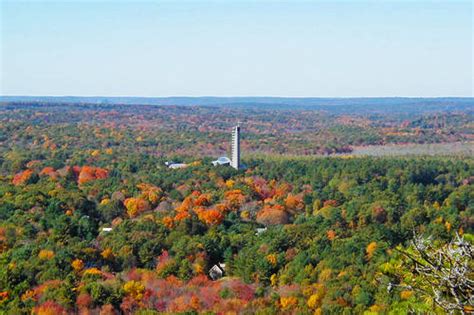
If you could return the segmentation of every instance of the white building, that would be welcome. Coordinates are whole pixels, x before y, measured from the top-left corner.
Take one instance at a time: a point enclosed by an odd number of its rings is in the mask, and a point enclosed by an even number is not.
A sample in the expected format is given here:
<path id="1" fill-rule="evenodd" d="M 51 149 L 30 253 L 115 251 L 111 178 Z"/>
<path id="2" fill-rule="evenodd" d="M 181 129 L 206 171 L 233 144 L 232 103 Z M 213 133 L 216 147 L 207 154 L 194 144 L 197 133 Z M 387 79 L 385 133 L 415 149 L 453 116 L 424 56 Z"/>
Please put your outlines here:
<path id="1" fill-rule="evenodd" d="M 168 168 L 173 169 L 175 169 L 186 168 L 188 165 L 184 163 L 176 163 L 172 161 L 168 161 L 166 162 L 165 163 L 165 164 Z"/>
<path id="2" fill-rule="evenodd" d="M 257 228 L 256 231 L 255 235 L 259 235 L 266 231 L 267 231 L 267 227 L 263 228 Z"/>
<path id="3" fill-rule="evenodd" d="M 227 157 L 221 157 L 211 163 L 215 166 L 224 165 L 229 165 L 231 164 L 231 160 Z"/>
<path id="4" fill-rule="evenodd" d="M 188 165 L 184 163 L 172 163 L 174 164 L 170 164 L 168 167 L 171 169 L 175 169 L 186 168 Z"/>

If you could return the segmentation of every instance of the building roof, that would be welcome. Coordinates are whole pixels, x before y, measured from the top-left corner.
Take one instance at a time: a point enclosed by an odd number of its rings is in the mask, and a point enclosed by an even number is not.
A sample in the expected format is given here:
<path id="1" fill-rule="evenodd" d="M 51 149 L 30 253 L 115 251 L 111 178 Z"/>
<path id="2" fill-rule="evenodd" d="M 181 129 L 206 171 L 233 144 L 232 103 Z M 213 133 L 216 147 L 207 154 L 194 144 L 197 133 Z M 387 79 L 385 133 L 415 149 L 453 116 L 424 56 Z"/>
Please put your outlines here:
<path id="1" fill-rule="evenodd" d="M 210 276 L 212 280 L 216 280 L 222 277 L 224 273 L 224 268 L 226 267 L 221 267 L 222 264 L 218 264 L 220 265 L 214 265 L 209 271 L 209 276 Z"/>
<path id="2" fill-rule="evenodd" d="M 231 163 L 231 160 L 227 157 L 219 157 L 218 159 L 212 162 L 212 163 L 214 166 L 221 165 L 226 165 Z"/>
<path id="3" fill-rule="evenodd" d="M 169 164 L 168 167 L 172 169 L 176 169 L 183 168 L 187 167 L 187 164 L 183 163 L 172 163 L 174 164 Z"/>
<path id="4" fill-rule="evenodd" d="M 267 227 L 263 227 L 265 228 L 257 228 L 256 231 L 256 235 L 259 235 L 264 232 L 267 231 Z"/>

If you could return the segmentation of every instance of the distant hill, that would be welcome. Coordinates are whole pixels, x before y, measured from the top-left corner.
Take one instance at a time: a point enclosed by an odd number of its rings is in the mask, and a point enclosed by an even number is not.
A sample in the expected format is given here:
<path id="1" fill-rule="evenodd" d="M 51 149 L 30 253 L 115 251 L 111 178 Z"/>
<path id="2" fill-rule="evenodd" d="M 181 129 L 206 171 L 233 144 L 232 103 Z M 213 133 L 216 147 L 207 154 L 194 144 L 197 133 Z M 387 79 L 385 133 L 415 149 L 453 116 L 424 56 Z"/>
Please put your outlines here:
<path id="1" fill-rule="evenodd" d="M 407 112 L 452 111 L 458 110 L 465 111 L 473 111 L 474 105 L 474 98 L 443 97 L 439 98 L 415 98 L 393 97 L 346 98 L 268 97 L 156 97 L 87 97 L 65 96 L 56 97 L 50 96 L 0 96 L 0 104 L 11 103 L 65 104 L 90 104 L 111 105 L 115 104 L 126 105 L 165 105 L 188 106 L 233 106 L 251 108 L 280 109 L 284 110 L 297 109 L 307 109 L 326 110 L 332 112 L 352 112 L 356 111 L 369 112 Z"/>

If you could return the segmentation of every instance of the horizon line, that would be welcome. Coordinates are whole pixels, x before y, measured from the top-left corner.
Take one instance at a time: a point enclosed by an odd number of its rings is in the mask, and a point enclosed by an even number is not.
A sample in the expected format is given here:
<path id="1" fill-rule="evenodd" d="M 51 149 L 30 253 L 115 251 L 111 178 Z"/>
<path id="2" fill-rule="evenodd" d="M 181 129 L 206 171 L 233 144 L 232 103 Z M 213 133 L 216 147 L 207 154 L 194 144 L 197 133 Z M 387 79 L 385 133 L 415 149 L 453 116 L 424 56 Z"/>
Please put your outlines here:
<path id="1" fill-rule="evenodd" d="M 0 98 L 9 97 L 27 97 L 50 98 L 67 98 L 65 97 L 74 98 L 147 98 L 151 99 L 162 98 L 281 98 L 306 99 L 310 98 L 315 99 L 357 99 L 390 98 L 392 99 L 397 98 L 404 99 L 402 98 L 411 99 L 425 99 L 448 98 L 474 98 L 474 95 L 468 96 L 453 96 L 449 95 L 443 96 L 286 96 L 280 95 L 276 96 L 272 95 L 241 95 L 237 96 L 233 95 L 227 95 L 223 96 L 215 95 L 177 95 L 155 96 L 140 96 L 136 95 L 132 96 L 128 95 L 24 95 L 11 94 L 7 95 L 0 95 Z"/>

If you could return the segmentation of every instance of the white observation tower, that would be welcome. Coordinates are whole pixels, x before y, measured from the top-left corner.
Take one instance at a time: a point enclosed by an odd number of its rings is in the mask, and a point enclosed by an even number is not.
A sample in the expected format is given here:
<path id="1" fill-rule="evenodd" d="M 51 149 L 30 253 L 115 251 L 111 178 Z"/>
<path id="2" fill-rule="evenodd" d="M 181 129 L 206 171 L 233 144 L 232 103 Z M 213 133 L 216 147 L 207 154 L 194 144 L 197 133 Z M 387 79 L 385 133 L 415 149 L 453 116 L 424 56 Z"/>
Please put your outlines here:
<path id="1" fill-rule="evenodd" d="M 232 146 L 231 165 L 234 169 L 238 170 L 240 167 L 240 122 L 238 125 L 233 128 L 232 137 Z"/>

